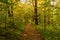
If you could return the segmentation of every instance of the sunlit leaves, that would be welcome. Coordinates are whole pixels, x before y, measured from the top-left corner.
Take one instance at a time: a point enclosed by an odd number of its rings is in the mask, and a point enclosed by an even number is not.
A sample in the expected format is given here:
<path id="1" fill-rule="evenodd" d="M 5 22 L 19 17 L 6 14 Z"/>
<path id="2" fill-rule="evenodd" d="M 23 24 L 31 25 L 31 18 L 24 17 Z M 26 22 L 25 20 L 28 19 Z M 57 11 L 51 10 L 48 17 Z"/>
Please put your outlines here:
<path id="1" fill-rule="evenodd" d="M 5 32 L 5 29 L 4 29 L 6 25 L 8 31 L 7 32 L 9 34 L 9 36 L 15 36 L 15 35 L 11 35 L 11 34 L 16 34 L 18 30 L 19 31 L 18 34 L 20 34 L 20 31 L 23 30 L 23 26 L 24 26 L 24 24 L 28 23 L 28 22 L 34 23 L 35 14 L 34 14 L 34 0 L 27 0 L 27 1 L 24 1 L 25 3 L 22 3 L 21 0 L 4 0 L 4 1 L 3 0 L 0 0 L 0 32 L 2 30 L 3 32 Z M 44 27 L 44 18 L 46 22 L 45 23 L 46 24 L 46 27 L 49 30 L 54 28 L 54 31 L 55 29 L 57 30 L 56 28 L 59 28 L 60 27 L 60 22 L 59 21 L 60 21 L 60 9 L 59 9 L 60 8 L 57 2 L 54 3 L 55 6 L 52 6 L 50 5 L 50 0 L 47 0 L 45 1 L 45 0 L 37 0 L 37 5 L 38 7 L 37 7 L 38 13 L 37 13 L 37 16 L 38 16 L 38 21 L 39 21 L 39 27 L 38 27 L 38 30 L 41 25 L 41 27 Z M 12 10 L 13 11 L 13 17 L 8 17 L 8 12 L 7 12 L 8 10 L 9 9 L 10 11 Z M 8 21 L 11 21 L 12 19 L 14 20 L 14 24 L 15 26 L 12 25 L 8 25 L 12 23 Z M 9 7 L 13 6 L 13 9 L 9 8 L 6 7 L 9 6 Z M 8 4 L 9 2 L 10 4 Z M 6 4 L 5 4 L 6 3 Z M 7 4 L 8 4 L 8 5 Z M 57 6 L 58 5 L 58 6 Z M 40 30 L 39 30 L 40 31 Z M 13 32 L 13 33 L 12 33 Z M 49 33 L 48 33 L 49 34 Z M 10 38 L 10 37 L 9 38 Z"/>

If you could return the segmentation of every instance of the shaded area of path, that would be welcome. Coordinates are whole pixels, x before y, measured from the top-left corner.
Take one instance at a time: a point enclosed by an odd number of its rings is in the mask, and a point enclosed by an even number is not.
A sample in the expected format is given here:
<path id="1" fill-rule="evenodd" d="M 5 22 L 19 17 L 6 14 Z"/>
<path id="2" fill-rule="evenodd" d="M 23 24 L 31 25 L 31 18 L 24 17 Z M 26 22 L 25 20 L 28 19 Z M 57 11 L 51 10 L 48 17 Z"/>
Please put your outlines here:
<path id="1" fill-rule="evenodd" d="M 25 27 L 24 31 L 21 36 L 21 40 L 43 40 L 43 39 L 39 33 L 38 35 L 38 33 L 31 23 L 28 23 Z"/>

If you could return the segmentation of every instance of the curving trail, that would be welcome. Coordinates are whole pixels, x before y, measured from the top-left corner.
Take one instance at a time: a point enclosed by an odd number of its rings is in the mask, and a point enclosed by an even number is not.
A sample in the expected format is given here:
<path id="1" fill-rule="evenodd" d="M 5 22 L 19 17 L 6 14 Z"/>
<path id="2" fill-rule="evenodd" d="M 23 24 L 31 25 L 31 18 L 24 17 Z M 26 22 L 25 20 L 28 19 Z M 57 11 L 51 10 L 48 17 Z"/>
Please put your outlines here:
<path id="1" fill-rule="evenodd" d="M 24 31 L 21 36 L 21 40 L 43 40 L 43 39 L 39 33 L 38 35 L 38 33 L 31 23 L 28 23 L 25 27 Z"/>

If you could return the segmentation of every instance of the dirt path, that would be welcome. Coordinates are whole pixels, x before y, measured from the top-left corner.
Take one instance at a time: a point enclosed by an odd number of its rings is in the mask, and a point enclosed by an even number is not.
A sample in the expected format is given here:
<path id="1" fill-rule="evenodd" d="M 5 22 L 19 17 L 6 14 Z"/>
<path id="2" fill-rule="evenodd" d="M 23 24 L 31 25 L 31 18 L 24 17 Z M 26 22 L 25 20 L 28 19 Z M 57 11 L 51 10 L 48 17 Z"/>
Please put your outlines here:
<path id="1" fill-rule="evenodd" d="M 43 40 L 40 34 L 38 34 L 38 33 L 32 25 L 31 23 L 28 23 L 25 28 L 23 34 L 22 32 L 21 40 Z"/>

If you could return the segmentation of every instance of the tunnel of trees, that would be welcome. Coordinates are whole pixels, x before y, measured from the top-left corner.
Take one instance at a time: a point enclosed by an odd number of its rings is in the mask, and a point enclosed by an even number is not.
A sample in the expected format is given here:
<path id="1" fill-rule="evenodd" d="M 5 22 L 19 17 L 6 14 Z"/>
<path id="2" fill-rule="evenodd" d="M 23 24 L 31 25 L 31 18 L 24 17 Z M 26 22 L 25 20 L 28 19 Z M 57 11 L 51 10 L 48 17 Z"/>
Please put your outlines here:
<path id="1" fill-rule="evenodd" d="M 26 24 L 28 23 L 32 23 L 35 27 L 38 32 L 42 34 L 42 37 L 46 39 L 47 40 L 60 40 L 60 31 L 59 33 L 60 29 L 60 0 L 0 0 L 0 40 L 6 40 L 4 39 L 9 40 L 19 40 L 21 32 L 23 31 Z"/>

